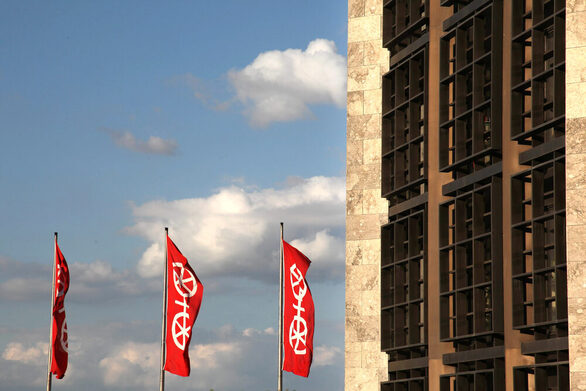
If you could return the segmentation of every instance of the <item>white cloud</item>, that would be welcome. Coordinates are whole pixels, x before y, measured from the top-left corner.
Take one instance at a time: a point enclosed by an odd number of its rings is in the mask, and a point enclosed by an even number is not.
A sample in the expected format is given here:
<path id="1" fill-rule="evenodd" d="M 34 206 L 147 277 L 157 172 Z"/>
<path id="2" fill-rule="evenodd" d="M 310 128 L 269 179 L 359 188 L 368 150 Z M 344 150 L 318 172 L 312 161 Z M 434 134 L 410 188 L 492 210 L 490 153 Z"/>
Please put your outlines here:
<path id="1" fill-rule="evenodd" d="M 342 351 L 339 347 L 322 345 L 315 347 L 314 354 L 313 366 L 330 366 L 335 365 L 337 361 L 341 358 Z"/>
<path id="2" fill-rule="evenodd" d="M 159 374 L 160 352 L 160 344 L 154 343 L 144 343 L 128 342 L 112 351 L 110 355 L 100 360 L 99 365 L 103 372 L 103 380 L 105 385 L 121 387 L 135 387 L 142 386 L 147 388 L 155 384 Z"/>
<path id="3" fill-rule="evenodd" d="M 74 283 L 71 284 L 67 299 L 68 300 L 85 303 L 103 303 L 112 300 L 118 300 L 122 297 L 126 298 L 139 296 L 150 293 L 159 293 L 161 288 L 159 281 L 145 280 L 139 276 L 132 270 L 115 270 L 110 263 L 100 260 L 87 263 L 77 262 L 70 264 L 70 275 L 75 277 Z"/>
<path id="4" fill-rule="evenodd" d="M 127 131 L 123 132 L 111 129 L 104 129 L 104 131 L 108 133 L 116 145 L 122 148 L 141 153 L 159 155 L 175 155 L 177 147 L 177 141 L 170 139 L 165 139 L 155 136 L 151 136 L 145 141 L 137 138 L 131 133 Z"/>
<path id="5" fill-rule="evenodd" d="M 0 282 L 0 300 L 13 301 L 27 301 L 37 299 L 50 294 L 50 275 L 48 275 L 46 279 L 33 277 L 32 278 L 26 277 L 17 277 L 8 279 Z"/>
<path id="6" fill-rule="evenodd" d="M 126 231 L 145 238 L 152 243 L 144 252 L 138 264 L 138 273 L 145 277 L 155 276 L 162 272 L 162 261 L 163 257 L 162 228 L 166 226 L 170 227 L 170 236 L 195 268 L 200 277 L 213 275 L 220 276 L 245 277 L 258 280 L 273 280 L 278 265 L 279 221 L 285 221 L 285 238 L 298 239 L 298 244 L 308 251 L 308 256 L 315 255 L 310 278 L 337 279 L 343 277 L 343 243 L 345 187 L 343 178 L 314 177 L 307 179 L 295 179 L 283 188 L 252 190 L 235 186 L 223 188 L 207 198 L 196 198 L 171 201 L 152 201 L 132 208 L 136 223 Z"/>
<path id="7" fill-rule="evenodd" d="M 75 262 L 69 264 L 72 281 L 66 298 L 66 302 L 89 303 L 107 303 L 113 300 L 118 300 L 122 297 L 126 298 L 139 296 L 150 293 L 159 293 L 161 288 L 160 281 L 146 280 L 136 274 L 135 270 L 115 270 L 110 263 L 100 260 L 87 263 Z M 34 263 L 26 263 L 0 258 L 0 302 L 21 301 L 37 301 L 47 297 L 50 293 L 51 283 L 51 272 L 47 266 Z M 39 270 L 39 274 L 44 274 L 45 277 L 28 277 L 32 270 Z"/>
<path id="8" fill-rule="evenodd" d="M 274 50 L 259 54 L 253 62 L 240 70 L 233 70 L 228 73 L 229 80 L 236 91 L 237 97 L 245 106 L 251 125 L 261 127 L 265 127 L 274 122 L 292 121 L 311 117 L 311 112 L 308 106 L 318 104 L 333 104 L 340 108 L 344 107 L 346 100 L 346 59 L 337 50 L 335 42 L 324 39 L 315 39 L 309 43 L 305 50 L 298 49 Z"/>
<path id="9" fill-rule="evenodd" d="M 290 243 L 308 257 L 312 261 L 312 265 L 319 265 L 319 273 L 323 273 L 324 269 L 329 269 L 331 274 L 335 272 L 340 274 L 336 276 L 343 280 L 344 274 L 344 270 L 336 266 L 344 263 L 345 255 L 345 243 L 343 238 L 330 235 L 329 230 L 323 230 L 316 233 L 312 239 L 295 239 Z"/>
<path id="10" fill-rule="evenodd" d="M 107 389 L 114 391 L 153 389 L 158 383 L 160 355 L 159 322 L 147 322 L 135 321 L 126 323 L 104 323 L 73 327 L 70 336 L 69 366 L 64 379 L 59 381 L 59 386 L 71 390 L 101 391 Z M 189 351 L 192 372 L 188 378 L 171 375 L 166 376 L 167 388 L 198 391 L 237 389 L 267 390 L 272 387 L 276 370 L 277 338 L 272 328 L 260 329 L 250 328 L 239 330 L 230 324 L 212 329 L 195 328 Z M 8 335 L 10 342 L 4 347 L 0 347 L 0 383 L 4 389 L 34 390 L 43 385 L 46 378 L 46 361 L 47 343 L 40 342 L 46 329 L 22 330 L 15 335 Z M 287 375 L 286 380 L 289 388 L 305 389 L 311 391 L 326 389 L 341 389 L 343 385 L 342 348 L 328 345 L 320 345 L 315 348 L 311 376 L 307 380 Z M 340 344 L 344 340 L 340 334 Z M 324 330 L 325 334 L 332 330 Z"/>
<path id="11" fill-rule="evenodd" d="M 13 342 L 8 344 L 2 354 L 2 358 L 9 361 L 15 361 L 27 364 L 37 364 L 42 363 L 43 359 L 47 359 L 48 343 L 38 342 L 27 348 L 23 343 Z"/>

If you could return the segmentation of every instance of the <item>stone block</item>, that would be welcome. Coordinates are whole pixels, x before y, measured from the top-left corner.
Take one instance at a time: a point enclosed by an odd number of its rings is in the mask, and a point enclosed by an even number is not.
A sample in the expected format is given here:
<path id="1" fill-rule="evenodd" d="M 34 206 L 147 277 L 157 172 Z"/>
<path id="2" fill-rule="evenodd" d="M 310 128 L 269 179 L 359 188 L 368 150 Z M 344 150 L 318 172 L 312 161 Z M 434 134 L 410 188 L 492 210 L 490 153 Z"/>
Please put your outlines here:
<path id="1" fill-rule="evenodd" d="M 388 61 L 390 55 L 388 49 L 382 47 L 381 39 L 377 40 L 364 42 L 363 51 L 363 59 L 364 65 L 384 65 Z"/>
<path id="2" fill-rule="evenodd" d="M 376 316 L 380 317 L 381 294 L 379 288 L 374 290 L 366 291 L 362 291 L 360 295 L 360 314 L 363 316 Z"/>
<path id="3" fill-rule="evenodd" d="M 586 29 L 583 28 L 586 24 L 586 12 L 574 12 L 566 14 L 566 48 L 573 48 L 577 47 L 586 46 Z"/>
<path id="4" fill-rule="evenodd" d="M 375 316 L 360 316 L 358 317 L 346 317 L 346 328 L 348 332 L 348 338 L 353 341 L 360 342 L 364 342 L 371 341 L 375 342 L 379 341 L 379 317 Z"/>
<path id="5" fill-rule="evenodd" d="M 380 137 L 375 139 L 365 139 L 363 142 L 363 160 L 364 164 L 374 164 L 381 165 L 381 150 L 382 146 Z"/>
<path id="6" fill-rule="evenodd" d="M 586 153 L 586 118 L 572 118 L 566 120 L 566 154 L 581 153 Z"/>
<path id="7" fill-rule="evenodd" d="M 570 367 L 572 371 L 586 371 L 586 335 L 570 335 L 568 339 L 569 339 L 569 346 L 570 358 L 569 356 Z"/>
<path id="8" fill-rule="evenodd" d="M 364 163 L 363 154 L 363 141 L 347 141 L 347 145 L 346 162 L 347 166 L 359 166 Z"/>
<path id="9" fill-rule="evenodd" d="M 382 88 L 371 90 L 364 90 L 364 114 L 380 114 L 382 111 Z"/>
<path id="10" fill-rule="evenodd" d="M 355 42 L 375 40 L 381 40 L 381 27 L 382 17 L 379 15 L 370 15 L 370 16 L 350 18 L 348 22 L 348 42 Z"/>
<path id="11" fill-rule="evenodd" d="M 586 297 L 586 259 L 582 262 L 572 262 L 567 264 L 567 281 L 568 297 Z M 581 257 L 586 258 L 585 255 Z"/>
<path id="12" fill-rule="evenodd" d="M 572 367 L 570 367 L 570 390 L 575 391 L 586 391 L 586 371 L 574 371 Z"/>
<path id="13" fill-rule="evenodd" d="M 345 368 L 361 368 L 361 343 L 357 342 L 345 341 Z"/>
<path id="14" fill-rule="evenodd" d="M 586 11 L 586 0 L 566 0 L 566 12 L 567 14 L 575 12 L 581 12 Z"/>
<path id="15" fill-rule="evenodd" d="M 388 201 L 381 197 L 380 189 L 370 189 L 363 191 L 363 213 L 368 214 L 384 214 L 387 219 L 388 217 L 387 215 L 388 211 Z"/>
<path id="16" fill-rule="evenodd" d="M 358 317 L 362 315 L 361 306 L 361 291 L 346 291 L 345 306 L 345 313 L 346 317 Z"/>
<path id="17" fill-rule="evenodd" d="M 364 65 L 364 44 L 365 43 L 361 42 L 348 43 L 348 68 L 357 67 Z"/>
<path id="18" fill-rule="evenodd" d="M 359 215 L 363 214 L 363 190 L 351 190 L 346 192 L 346 215 Z"/>
<path id="19" fill-rule="evenodd" d="M 347 186 L 347 190 L 372 189 L 380 188 L 380 164 L 368 164 L 370 165 L 354 166 L 347 166 L 347 176 L 346 180 Z"/>
<path id="20" fill-rule="evenodd" d="M 361 17 L 364 16 L 365 6 L 365 0 L 349 0 L 348 5 L 348 14 L 349 18 Z"/>
<path id="21" fill-rule="evenodd" d="M 380 66 L 376 65 L 370 65 L 368 66 L 354 67 L 348 69 L 348 82 L 347 87 L 348 91 L 361 91 L 381 88 Z"/>
<path id="22" fill-rule="evenodd" d="M 345 372 L 345 389 L 348 391 L 380 391 L 380 386 L 378 378 L 379 376 L 379 371 L 375 368 L 348 368 Z"/>
<path id="23" fill-rule="evenodd" d="M 566 189 L 566 212 L 567 218 L 566 223 L 566 227 L 578 225 L 582 225 L 586 224 L 586 189 Z"/>
<path id="24" fill-rule="evenodd" d="M 574 296 L 570 291 L 570 297 L 568 297 L 568 323 L 569 331 L 568 329 L 570 335 L 586 335 L 586 298 L 580 297 L 571 297 Z"/>
<path id="25" fill-rule="evenodd" d="M 381 115 L 358 115 L 347 118 L 347 140 L 360 140 L 377 138 L 381 137 Z"/>
<path id="26" fill-rule="evenodd" d="M 581 118 L 586 117 L 586 106 L 583 101 L 584 97 L 586 94 L 586 82 L 582 82 L 578 83 L 566 84 L 566 119 L 575 118 Z"/>
<path id="27" fill-rule="evenodd" d="M 566 155 L 566 189 L 582 189 L 586 188 L 586 153 L 575 153 Z M 586 199 L 583 201 L 586 202 Z"/>
<path id="28" fill-rule="evenodd" d="M 382 15 L 382 4 L 381 0 L 366 0 L 365 3 L 365 14 L 366 16 L 371 15 Z"/>
<path id="29" fill-rule="evenodd" d="M 346 242 L 346 263 L 349 265 L 373 265 L 380 266 L 380 239 L 373 239 L 369 240 L 354 240 Z"/>
<path id="30" fill-rule="evenodd" d="M 566 235 L 567 239 L 566 248 L 567 258 L 567 262 L 581 262 L 586 261 L 586 225 L 567 226 Z"/>
<path id="31" fill-rule="evenodd" d="M 378 292 L 379 290 L 379 265 L 347 265 L 346 270 L 346 290 L 354 292 L 374 290 Z"/>
<path id="32" fill-rule="evenodd" d="M 570 48 L 566 49 L 566 83 L 573 83 L 586 81 L 586 51 L 584 47 L 580 47 L 576 48 Z"/>
<path id="33" fill-rule="evenodd" d="M 346 268 L 346 288 L 347 294 L 358 294 L 363 291 L 373 290 L 379 292 L 379 280 L 378 265 L 348 265 Z M 361 312 L 359 308 L 357 312 Z"/>
<path id="34" fill-rule="evenodd" d="M 352 92 L 348 92 L 347 97 L 347 116 L 359 116 L 364 114 L 363 95 L 363 91 L 354 91 Z"/>

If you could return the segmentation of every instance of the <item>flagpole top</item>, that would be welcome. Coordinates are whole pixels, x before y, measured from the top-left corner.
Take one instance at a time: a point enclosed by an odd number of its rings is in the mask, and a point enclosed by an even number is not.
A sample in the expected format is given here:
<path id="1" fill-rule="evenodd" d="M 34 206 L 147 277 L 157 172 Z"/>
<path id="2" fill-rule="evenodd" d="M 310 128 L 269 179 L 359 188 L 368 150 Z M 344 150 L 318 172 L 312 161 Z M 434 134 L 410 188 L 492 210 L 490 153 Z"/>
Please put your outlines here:
<path id="1" fill-rule="evenodd" d="M 166 227 L 164 228 L 166 233 L 168 234 L 168 227 Z"/>
<path id="2" fill-rule="evenodd" d="M 58 236 L 58 232 L 54 232 L 54 237 L 57 238 Z"/>

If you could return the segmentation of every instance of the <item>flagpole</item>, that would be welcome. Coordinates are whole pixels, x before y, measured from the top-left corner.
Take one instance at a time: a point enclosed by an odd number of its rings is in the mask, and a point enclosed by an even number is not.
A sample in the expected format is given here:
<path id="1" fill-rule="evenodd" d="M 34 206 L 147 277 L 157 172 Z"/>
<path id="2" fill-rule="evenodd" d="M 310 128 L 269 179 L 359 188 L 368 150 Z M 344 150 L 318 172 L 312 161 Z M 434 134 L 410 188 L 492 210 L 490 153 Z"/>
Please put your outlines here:
<path id="1" fill-rule="evenodd" d="M 55 294 L 55 280 L 56 258 L 56 248 L 58 236 L 58 232 L 54 232 L 54 256 L 52 270 L 51 295 L 50 320 L 50 333 L 48 354 L 48 358 L 47 381 L 46 390 L 51 391 L 52 383 L 52 375 L 51 370 L 52 360 L 53 320 L 53 313 Z"/>
<path id="2" fill-rule="evenodd" d="M 279 278 L 279 332 L 278 371 L 278 391 L 282 391 L 282 370 L 283 356 L 282 358 L 283 350 L 282 346 L 283 344 L 283 329 L 282 325 L 283 315 L 283 265 L 284 261 L 283 256 L 283 221 L 280 224 L 280 235 L 281 239 L 280 246 L 280 255 Z"/>
<path id="3" fill-rule="evenodd" d="M 165 260 L 163 278 L 163 309 L 162 316 L 161 339 L 161 353 L 160 364 L 161 362 L 160 371 L 160 386 L 159 390 L 164 391 L 165 371 L 164 373 L 165 350 L 166 327 L 167 299 L 167 275 L 168 251 L 167 247 L 168 233 L 168 227 L 165 227 Z"/>

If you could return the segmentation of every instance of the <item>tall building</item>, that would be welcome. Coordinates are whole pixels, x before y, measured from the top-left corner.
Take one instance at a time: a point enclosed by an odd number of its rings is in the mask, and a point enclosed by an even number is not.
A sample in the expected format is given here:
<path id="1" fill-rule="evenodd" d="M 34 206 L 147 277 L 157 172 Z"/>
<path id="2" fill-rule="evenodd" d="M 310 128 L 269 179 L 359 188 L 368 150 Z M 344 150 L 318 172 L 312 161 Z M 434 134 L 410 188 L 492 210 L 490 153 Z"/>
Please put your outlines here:
<path id="1" fill-rule="evenodd" d="M 586 390 L 586 0 L 349 0 L 348 42 L 345 384 L 347 391 Z"/>

